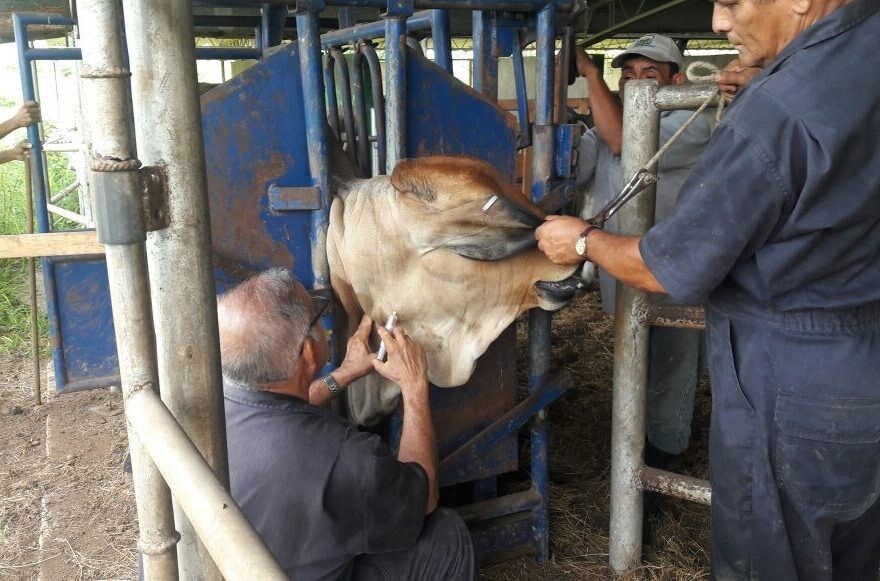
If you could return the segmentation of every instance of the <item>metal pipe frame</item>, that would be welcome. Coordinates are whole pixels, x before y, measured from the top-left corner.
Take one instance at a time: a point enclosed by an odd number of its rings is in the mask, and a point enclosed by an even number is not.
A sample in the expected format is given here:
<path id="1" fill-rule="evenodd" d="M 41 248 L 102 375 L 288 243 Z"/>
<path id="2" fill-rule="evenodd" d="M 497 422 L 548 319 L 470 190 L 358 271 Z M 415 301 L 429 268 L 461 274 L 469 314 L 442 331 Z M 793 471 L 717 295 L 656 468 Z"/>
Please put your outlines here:
<path id="1" fill-rule="evenodd" d="M 473 53 L 474 57 L 473 64 L 473 88 L 491 100 L 497 101 L 498 89 L 497 30 L 495 13 L 487 11 L 478 10 L 473 12 Z"/>
<path id="2" fill-rule="evenodd" d="M 386 114 L 387 158 L 388 168 L 392 170 L 398 162 L 406 157 L 407 153 L 406 134 L 406 63 L 407 59 L 406 40 L 406 15 L 387 14 L 385 21 L 386 34 L 385 51 L 386 76 L 385 83 Z"/>
<path id="3" fill-rule="evenodd" d="M 335 61 L 328 52 L 323 59 L 323 73 L 324 81 L 325 99 L 327 110 L 327 118 L 329 126 L 335 137 L 341 140 L 341 137 L 335 79 Z"/>
<path id="4" fill-rule="evenodd" d="M 375 125 L 377 149 L 377 174 L 386 174 L 387 164 L 387 147 L 385 113 L 385 102 L 381 66 L 374 46 L 370 42 L 365 42 L 359 47 L 366 59 L 370 75 Z"/>
<path id="5" fill-rule="evenodd" d="M 615 353 L 612 422 L 612 465 L 610 563 L 614 570 L 623 571 L 636 565 L 641 557 L 641 546 L 643 490 L 649 490 L 704 504 L 712 502 L 709 482 L 645 466 L 643 460 L 645 436 L 645 395 L 648 379 L 650 325 L 697 329 L 704 327 L 702 307 L 651 303 L 647 295 L 618 283 L 615 319 Z M 623 174 L 633 176 L 659 149 L 659 111 L 697 108 L 716 91 L 714 86 L 700 84 L 658 88 L 653 81 L 632 81 L 624 94 Z M 655 186 L 651 187 L 620 212 L 622 234 L 641 236 L 653 225 Z"/>
<path id="6" fill-rule="evenodd" d="M 555 6 L 551 3 L 542 8 L 537 15 L 537 41 L 535 128 L 534 126 L 531 195 L 533 201 L 538 202 L 547 194 L 552 176 L 551 172 L 554 149 L 552 126 L 552 99 L 553 65 L 555 41 Z M 549 557 L 549 485 L 548 462 L 548 420 L 546 410 L 540 410 L 530 422 L 531 453 L 531 486 L 541 497 L 541 505 L 534 510 L 533 541 L 536 548 L 536 559 L 540 564 Z M 529 393 L 536 393 L 543 389 L 550 366 L 551 332 L 552 314 L 537 307 L 529 312 Z"/>
<path id="7" fill-rule="evenodd" d="M 449 14 L 447 10 L 437 9 L 431 10 L 431 24 L 434 55 L 434 59 L 436 64 L 444 69 L 449 74 L 453 73 L 453 65 L 451 47 L 451 38 Z"/>
<path id="8" fill-rule="evenodd" d="M 353 98 L 353 108 L 356 136 L 358 165 L 361 175 L 365 177 L 371 176 L 372 168 L 370 149 L 370 137 L 368 129 L 364 79 L 363 74 L 365 63 L 365 58 L 361 45 L 359 45 L 353 59 L 351 74 Z"/>
<path id="9" fill-rule="evenodd" d="M 517 101 L 517 114 L 519 125 L 519 132 L 517 146 L 520 148 L 528 147 L 532 142 L 531 137 L 528 104 L 528 99 L 522 47 L 522 37 L 520 33 L 519 37 L 520 41 L 512 49 L 513 64 Z"/>
<path id="10" fill-rule="evenodd" d="M 633 305 L 636 300 L 645 298 L 646 294 L 618 282 L 616 296 L 612 417 L 610 563 L 612 568 L 619 571 L 630 568 L 640 560 L 642 545 L 643 494 L 638 484 L 638 475 L 643 463 L 645 431 L 645 413 L 648 366 L 649 329 L 638 324 L 633 315 Z M 660 115 L 653 102 L 658 87 L 655 81 L 631 81 L 624 92 L 623 148 L 622 157 L 623 175 L 632 175 L 648 161 L 658 149 Z M 636 198 L 619 213 L 622 235 L 642 235 L 653 224 L 654 208 L 654 185 Z"/>
<path id="11" fill-rule="evenodd" d="M 228 487 L 228 471 L 214 276 L 212 268 L 210 225 L 195 53 L 191 3 L 154 0 L 123 0 L 135 117 L 139 158 L 146 164 L 163 164 L 167 181 L 170 227 L 148 234 L 147 247 L 162 399 L 215 473 L 222 486 Z M 182 539 L 177 549 L 180 578 L 219 580 L 222 576 L 180 505 L 175 501 L 175 520 Z"/>
<path id="12" fill-rule="evenodd" d="M 387 33 L 386 24 L 381 21 L 360 24 L 349 28 L 325 33 L 321 37 L 321 46 L 325 49 L 337 46 L 352 45 L 362 41 L 384 37 Z M 426 31 L 431 29 L 433 21 L 433 11 L 427 10 L 414 14 L 406 19 L 406 29 L 407 33 Z"/>
<path id="13" fill-rule="evenodd" d="M 128 121 L 131 116 L 129 95 L 119 25 L 122 13 L 118 0 L 85 0 L 79 5 L 80 27 L 82 38 L 84 85 L 90 104 L 93 147 L 97 159 L 136 160 L 134 138 Z M 122 390 L 126 397 L 139 389 L 157 390 L 158 377 L 146 265 L 145 238 L 137 244 L 104 246 L 115 327 Z M 145 432 L 143 441 L 127 421 L 127 427 L 140 537 L 138 545 L 142 555 L 144 578 L 149 581 L 155 579 L 174 579 L 178 576 L 176 544 L 179 537 L 175 529 L 170 491 L 141 442 L 150 438 Z M 135 414 L 126 402 L 125 410 L 128 419 Z M 142 216 L 130 216 L 129 219 L 142 220 Z M 99 224 L 98 236 L 102 234 Z"/>
<path id="14" fill-rule="evenodd" d="M 345 150 L 351 162 L 356 166 L 358 165 L 357 138 L 355 127 L 355 118 L 352 103 L 351 77 L 350 77 L 348 64 L 345 57 L 337 46 L 330 49 L 330 59 L 334 62 L 334 67 L 338 67 L 341 79 L 342 99 L 343 117 L 345 132 Z M 330 70 L 335 76 L 335 68 Z"/>

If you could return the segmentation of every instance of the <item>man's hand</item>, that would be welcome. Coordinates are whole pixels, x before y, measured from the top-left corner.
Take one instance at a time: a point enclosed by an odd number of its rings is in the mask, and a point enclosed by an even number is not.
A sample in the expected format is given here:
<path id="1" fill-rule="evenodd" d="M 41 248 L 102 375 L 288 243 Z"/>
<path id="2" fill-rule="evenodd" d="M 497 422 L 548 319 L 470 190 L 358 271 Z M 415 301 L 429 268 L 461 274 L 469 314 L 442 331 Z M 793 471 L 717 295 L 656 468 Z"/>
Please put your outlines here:
<path id="1" fill-rule="evenodd" d="M 557 264 L 566 265 L 578 264 L 584 261 L 584 258 L 578 255 L 575 248 L 576 241 L 581 232 L 588 226 L 587 222 L 579 218 L 568 216 L 548 215 L 546 221 L 535 231 L 535 236 L 538 241 L 538 247 L 550 260 Z"/>
<path id="2" fill-rule="evenodd" d="M 718 73 L 713 77 L 716 83 L 728 102 L 732 101 L 741 89 L 745 86 L 757 75 L 763 70 L 758 67 L 749 67 L 742 65 L 739 59 L 734 59 L 729 63 Z"/>
<path id="3" fill-rule="evenodd" d="M 377 355 L 370 350 L 369 343 L 369 337 L 373 322 L 368 316 L 364 315 L 356 331 L 348 340 L 345 357 L 338 369 L 334 373 L 334 377 L 340 385 L 347 385 L 373 371 L 372 361 Z M 341 378 L 335 376 L 338 372 Z"/>
<path id="4" fill-rule="evenodd" d="M 593 61 L 582 48 L 575 46 L 573 57 L 575 58 L 576 68 L 579 75 L 588 78 L 592 75 L 602 75 L 602 73 Z"/>
<path id="5" fill-rule="evenodd" d="M 424 350 L 405 333 L 402 327 L 399 325 L 393 328 L 393 335 L 382 327 L 377 327 L 378 332 L 388 351 L 388 362 L 382 362 L 376 359 L 372 359 L 372 366 L 380 375 L 397 383 L 406 399 L 412 396 L 427 396 L 428 385 L 427 374 L 427 360 Z"/>
<path id="6" fill-rule="evenodd" d="M 9 150 L 0 151 L 0 163 L 3 163 L 11 161 L 26 161 L 29 157 L 31 146 L 28 141 L 22 141 Z"/>
<path id="7" fill-rule="evenodd" d="M 41 121 L 41 114 L 39 104 L 33 101 L 26 101 L 10 120 L 13 129 L 21 128 Z"/>

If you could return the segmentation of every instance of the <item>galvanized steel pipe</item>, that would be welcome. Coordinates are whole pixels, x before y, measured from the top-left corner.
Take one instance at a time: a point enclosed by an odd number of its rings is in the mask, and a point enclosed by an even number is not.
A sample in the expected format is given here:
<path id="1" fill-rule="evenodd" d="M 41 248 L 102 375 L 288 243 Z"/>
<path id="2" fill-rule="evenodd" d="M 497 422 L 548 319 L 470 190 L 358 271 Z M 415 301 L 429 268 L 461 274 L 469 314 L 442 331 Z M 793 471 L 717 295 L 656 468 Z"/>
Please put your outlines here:
<path id="1" fill-rule="evenodd" d="M 195 55 L 191 1 L 123 0 L 129 56 L 132 70 L 132 100 L 134 104 L 139 158 L 146 164 L 162 164 L 166 170 L 171 226 L 148 235 L 147 246 L 162 398 L 224 486 L 229 486 L 216 308 L 206 178 Z M 180 507 L 175 505 L 175 519 L 182 538 L 178 548 L 180 577 L 184 579 L 221 579 L 220 574 Z"/>
<path id="2" fill-rule="evenodd" d="M 407 133 L 406 120 L 406 67 L 407 59 L 406 36 L 406 18 L 402 16 L 387 16 L 385 21 L 386 31 L 385 49 L 386 77 L 385 89 L 386 109 L 387 165 L 392 172 L 398 162 L 406 157 L 407 153 L 406 138 Z"/>
<path id="3" fill-rule="evenodd" d="M 612 418 L 611 514 L 609 555 L 611 567 L 618 571 L 630 568 L 640 561 L 642 546 L 643 495 L 639 484 L 639 472 L 643 464 L 645 429 L 646 390 L 648 378 L 649 329 L 639 324 L 633 313 L 634 302 L 646 294 L 618 282 L 616 297 Z M 622 158 L 623 176 L 631 176 L 648 161 L 658 149 L 660 115 L 653 102 L 658 87 L 655 81 L 633 81 L 628 82 L 624 91 L 623 146 Z M 622 235 L 641 235 L 652 225 L 654 213 L 654 185 L 629 202 L 631 203 L 618 213 Z"/>
<path id="4" fill-rule="evenodd" d="M 121 32 L 122 13 L 119 0 L 83 0 L 79 5 L 79 22 L 83 58 L 82 77 L 92 131 L 93 147 L 96 157 L 129 160 L 135 158 L 134 136 L 131 131 L 128 80 L 124 65 Z M 133 244 L 106 246 L 105 254 L 114 320 L 121 385 L 127 395 L 140 385 L 157 386 L 158 379 L 144 241 Z M 170 491 L 135 433 L 127 426 L 140 538 L 138 545 L 142 553 L 143 573 L 147 581 L 158 579 L 176 579 L 178 574 L 176 544 L 178 536 L 175 530 Z M 133 411 L 126 406 L 127 417 Z M 130 219 L 139 220 L 142 216 L 136 215 Z"/>

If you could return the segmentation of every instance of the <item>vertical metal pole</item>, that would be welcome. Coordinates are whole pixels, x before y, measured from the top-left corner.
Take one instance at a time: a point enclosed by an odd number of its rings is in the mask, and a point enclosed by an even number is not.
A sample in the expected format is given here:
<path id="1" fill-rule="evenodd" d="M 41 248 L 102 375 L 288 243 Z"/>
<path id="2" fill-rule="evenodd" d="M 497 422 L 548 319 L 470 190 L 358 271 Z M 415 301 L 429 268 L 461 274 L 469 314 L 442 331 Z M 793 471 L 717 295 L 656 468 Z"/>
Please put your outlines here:
<path id="1" fill-rule="evenodd" d="M 386 107 L 387 165 L 389 170 L 393 170 L 397 163 L 407 156 L 406 137 L 407 133 L 406 118 L 406 15 L 387 15 L 386 20 L 386 35 L 385 40 L 386 62 Z"/>
<path id="2" fill-rule="evenodd" d="M 537 202 L 546 195 L 550 184 L 553 154 L 552 95 L 555 3 L 550 2 L 537 13 L 537 33 L 536 110 L 532 175 L 532 199 Z M 548 423 L 546 410 L 541 410 L 531 422 L 531 470 L 532 486 L 542 497 L 542 504 L 536 509 L 534 531 L 538 562 L 546 561 L 549 551 L 549 482 L 547 466 L 548 458 Z M 539 308 L 529 312 L 529 388 L 532 393 L 543 387 L 550 364 L 551 330 L 552 314 Z"/>
<path id="3" fill-rule="evenodd" d="M 496 43 L 497 39 L 496 20 L 494 14 L 490 11 L 473 11 L 473 50 L 474 56 L 473 83 L 474 89 L 490 99 L 497 100 L 498 90 L 497 77 L 498 73 L 497 64 L 497 50 Z"/>
<path id="4" fill-rule="evenodd" d="M 34 205 L 37 227 L 37 231 L 43 233 L 52 231 L 47 205 L 47 181 L 45 159 L 38 125 L 35 123 L 28 126 L 27 133 L 31 148 L 30 155 L 32 160 Z M 22 97 L 24 101 L 37 100 L 34 72 L 31 61 L 26 55 L 28 40 L 25 20 L 18 14 L 13 14 L 13 26 L 17 49 L 22 88 Z M 54 337 L 60 336 L 58 307 L 54 295 L 54 265 L 48 258 L 42 258 L 41 263 L 48 316 L 50 325 L 50 334 Z M 63 365 L 64 357 L 60 344 L 55 343 L 52 347 L 54 370 L 57 383 L 66 376 Z M 69 18 L 46 16 L 45 20 L 46 24 L 70 24 Z"/>
<path id="5" fill-rule="evenodd" d="M 169 192 L 170 227 L 149 234 L 147 246 L 162 398 L 223 484 L 228 487 L 228 471 L 214 280 L 212 265 L 210 227 L 195 56 L 191 2 L 183 0 L 124 0 L 139 156 L 145 164 L 164 164 Z M 180 507 L 175 504 L 175 520 L 182 537 L 178 550 L 180 575 L 184 579 L 221 579 L 219 572 Z"/>
<path id="6" fill-rule="evenodd" d="M 315 3 L 296 15 L 297 23 L 298 46 L 305 107 L 305 118 L 310 170 L 314 185 L 318 187 L 321 201 L 321 208 L 312 212 L 312 225 L 310 234 L 311 250 L 311 260 L 315 289 L 330 289 L 329 264 L 326 249 L 326 239 L 329 222 L 330 193 L 329 186 L 329 166 L 325 117 L 324 89 L 322 81 L 320 33 L 317 14 L 324 7 Z M 323 317 L 323 323 L 326 329 L 334 329 L 334 321 L 331 313 Z M 331 360 L 335 361 L 338 356 L 334 348 Z"/>
<path id="7" fill-rule="evenodd" d="M 131 131 L 130 98 L 122 53 L 120 0 L 83 0 L 79 7 L 79 25 L 82 36 L 82 76 L 86 81 L 94 150 L 97 159 L 135 160 L 134 136 Z M 128 206 L 136 211 L 125 218 L 134 220 L 140 229 L 139 242 L 127 244 L 109 244 L 105 247 L 122 387 L 126 397 L 141 389 L 157 390 L 158 377 L 143 232 L 142 218 L 138 210 L 139 203 Z M 175 544 L 179 538 L 175 530 L 170 491 L 135 433 L 129 426 L 128 433 L 140 534 L 139 549 L 143 555 L 143 571 L 145 580 L 176 579 L 178 574 Z M 102 226 L 99 222 L 99 239 L 102 234 Z"/>
<path id="8" fill-rule="evenodd" d="M 337 139 L 341 139 L 340 124 L 335 79 L 335 60 L 328 51 L 323 60 L 323 67 L 325 98 L 328 122 L 331 130 Z"/>
<path id="9" fill-rule="evenodd" d="M 643 463 L 645 432 L 646 389 L 648 377 L 649 329 L 636 321 L 633 315 L 633 303 L 638 298 L 645 298 L 646 294 L 618 282 L 616 297 L 612 417 L 612 452 L 610 545 L 609 554 L 611 567 L 619 572 L 637 564 L 641 557 L 642 542 L 643 494 L 638 484 L 638 473 Z M 624 176 L 631 176 L 647 162 L 658 149 L 659 133 L 659 112 L 652 103 L 658 87 L 655 81 L 630 81 L 625 86 L 622 165 Z M 654 186 L 631 202 L 619 214 L 622 235 L 641 235 L 653 224 L 654 208 Z"/>
<path id="10" fill-rule="evenodd" d="M 452 75 L 453 70 L 452 65 L 451 40 L 449 14 L 447 10 L 443 9 L 435 9 L 431 11 L 432 27 L 432 37 L 435 63 Z"/>
<path id="11" fill-rule="evenodd" d="M 34 258 L 28 258 L 27 263 L 31 336 L 31 346 L 34 376 L 33 381 L 34 396 L 36 405 L 42 405 L 39 334 L 37 310 L 36 275 L 36 262 Z M 34 230 L 32 174 L 31 167 L 34 158 L 29 156 L 24 163 L 26 217 L 28 234 L 32 234 Z"/>
<path id="12" fill-rule="evenodd" d="M 283 39 L 283 34 L 284 26 L 287 14 L 287 7 L 283 5 L 269 4 L 264 3 L 261 8 L 261 16 L 260 41 L 259 48 L 265 49 L 274 46 L 280 45 Z"/>
<path id="13" fill-rule="evenodd" d="M 357 141 L 358 163 L 361 176 L 366 177 L 371 175 L 371 166 L 370 147 L 365 95 L 366 89 L 364 82 L 363 73 L 365 58 L 360 46 L 356 46 L 352 67 L 352 77 L 353 107 Z"/>
<path id="14" fill-rule="evenodd" d="M 381 175 L 386 173 L 387 143 L 385 116 L 385 102 L 381 68 L 375 48 L 371 42 L 365 42 L 360 49 L 366 58 L 370 74 L 375 126 L 377 150 L 377 174 Z"/>
<path id="15" fill-rule="evenodd" d="M 347 61 L 341 50 L 338 47 L 330 48 L 330 57 L 338 68 L 340 74 L 341 82 L 343 117 L 346 138 L 345 143 L 346 153 L 355 166 L 358 162 L 358 158 L 356 138 L 355 119 L 352 102 L 351 78 Z"/>
<path id="16" fill-rule="evenodd" d="M 512 50 L 513 60 L 513 67 L 515 82 L 517 101 L 517 114 L 519 122 L 519 133 L 517 145 L 520 147 L 525 147 L 531 144 L 531 140 L 527 90 L 522 49 L 522 40 L 521 35 L 517 35 L 518 41 Z"/>

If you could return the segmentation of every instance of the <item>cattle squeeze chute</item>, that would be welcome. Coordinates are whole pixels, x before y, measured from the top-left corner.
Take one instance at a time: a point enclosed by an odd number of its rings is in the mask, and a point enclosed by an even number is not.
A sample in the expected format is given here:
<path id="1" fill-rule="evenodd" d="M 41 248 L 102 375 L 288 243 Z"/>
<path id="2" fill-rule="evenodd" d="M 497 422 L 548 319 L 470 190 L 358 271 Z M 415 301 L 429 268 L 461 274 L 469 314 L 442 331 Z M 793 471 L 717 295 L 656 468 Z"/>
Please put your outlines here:
<path id="1" fill-rule="evenodd" d="M 490 164 L 506 181 L 513 182 L 516 147 L 532 143 L 531 198 L 535 202 L 546 200 L 552 185 L 570 177 L 572 133 L 551 124 L 552 67 L 557 25 L 572 9 L 571 3 L 527 0 L 448 0 L 411 3 L 339 0 L 333 4 L 383 8 L 385 22 L 355 25 L 345 6 L 339 12 L 341 29 L 321 36 L 318 18 L 324 2 L 298 2 L 296 12 L 297 42 L 281 46 L 278 21 L 288 14 L 278 6 L 264 5 L 261 51 L 214 53 L 215 58 L 262 57 L 252 68 L 201 96 L 201 120 L 196 107 L 191 16 L 187 9 L 149 2 L 125 2 L 133 106 L 140 162 L 161 168 L 171 226 L 146 226 L 150 283 L 139 287 L 151 294 L 162 397 L 222 482 L 226 479 L 216 344 L 212 338 L 213 296 L 253 272 L 273 266 L 290 267 L 305 285 L 330 294 L 331 276 L 327 245 L 333 187 L 332 164 L 334 136 L 347 143 L 345 154 L 362 176 L 392 170 L 399 161 L 435 155 L 467 155 Z M 529 313 L 529 396 L 518 400 L 515 368 L 516 336 L 507 318 L 488 347 L 474 348 L 473 358 L 485 349 L 464 386 L 431 391 L 432 410 L 437 428 L 442 485 L 471 483 L 471 502 L 458 508 L 472 527 L 478 555 L 486 562 L 517 554 L 548 555 L 547 406 L 567 390 L 566 382 L 549 380 L 550 314 L 541 308 Z M 118 362 L 131 360 L 130 345 L 123 345 L 117 357 L 110 306 L 111 294 L 104 260 L 86 256 L 78 260 L 44 261 L 58 392 L 119 384 Z M 474 90 L 452 77 L 447 9 L 474 10 Z M 517 430 L 527 424 L 531 434 L 531 485 L 526 491 L 498 497 L 496 477 L 518 467 Z M 208 579 L 217 574 L 209 559 L 217 544 L 204 551 L 194 533 L 205 534 L 195 518 L 196 529 L 178 523 L 183 538 L 177 547 L 182 575 L 200 568 Z M 519 122 L 496 106 L 498 56 L 513 56 L 521 111 Z M 537 44 L 537 84 L 534 120 L 528 121 L 521 47 L 531 37 Z M 432 32 L 436 63 L 425 58 L 406 33 Z M 150 563 L 167 555 L 174 540 L 141 539 Z M 121 66 L 87 71 L 95 83 L 128 78 Z M 144 262 L 124 260 L 121 267 L 133 281 L 147 276 Z M 385 68 L 381 70 L 371 40 L 384 36 Z M 323 318 L 327 329 L 339 329 L 340 310 Z M 109 181 L 134 167 L 103 169 Z M 534 280 L 559 280 L 571 273 L 558 270 Z M 44 21 L 28 16 L 18 45 L 26 46 L 26 26 Z M 542 301 L 520 301 L 515 314 Z M 53 59 L 32 49 L 27 59 Z M 78 51 L 67 51 L 57 58 L 79 59 Z M 222 569 L 230 562 L 213 556 Z M 414 13 L 415 8 L 441 8 Z"/>

